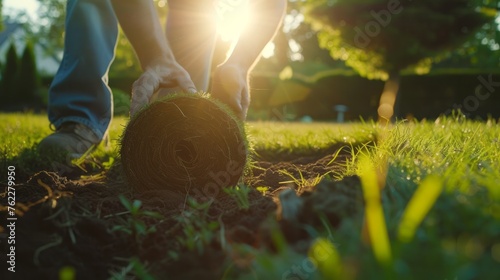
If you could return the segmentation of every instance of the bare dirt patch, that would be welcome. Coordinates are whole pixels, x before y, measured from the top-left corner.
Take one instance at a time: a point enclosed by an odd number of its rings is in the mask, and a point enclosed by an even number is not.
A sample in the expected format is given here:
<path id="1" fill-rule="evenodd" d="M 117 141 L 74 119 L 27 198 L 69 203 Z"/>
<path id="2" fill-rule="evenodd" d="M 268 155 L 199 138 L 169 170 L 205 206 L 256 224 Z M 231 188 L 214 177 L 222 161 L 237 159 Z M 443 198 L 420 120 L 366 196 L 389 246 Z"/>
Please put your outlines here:
<path id="1" fill-rule="evenodd" d="M 270 235 L 273 223 L 283 234 L 291 247 L 303 253 L 311 240 L 303 225 L 321 227 L 324 216 L 333 227 L 338 226 L 343 219 L 358 212 L 362 207 L 359 178 L 350 176 L 341 181 L 325 180 L 318 184 L 298 186 L 291 182 L 290 174 L 311 181 L 328 172 L 340 172 L 347 156 L 341 153 L 332 164 L 333 155 L 329 154 L 316 155 L 286 160 L 260 158 L 244 181 L 250 188 L 248 195 L 248 209 L 241 209 L 235 198 L 221 191 L 214 200 L 199 201 L 198 208 L 186 204 L 168 203 L 172 198 L 163 193 L 134 194 L 124 182 L 119 166 L 112 169 L 105 174 L 75 179 L 69 179 L 50 172 L 40 172 L 15 187 L 18 213 L 16 259 L 19 279 L 30 279 L 57 278 L 62 267 L 69 266 L 74 268 L 78 279 L 108 279 L 112 272 L 123 272 L 126 266 L 134 267 L 132 259 L 136 259 L 153 275 L 161 279 L 168 277 L 172 279 L 220 279 L 229 265 L 237 263 L 232 272 L 234 278 L 249 265 L 254 257 L 239 255 L 229 249 L 235 244 L 245 244 L 254 248 L 272 250 L 274 245 Z M 156 219 L 145 216 L 140 218 L 146 228 L 155 228 L 154 232 L 144 235 L 128 233 L 114 229 L 130 222 L 131 215 L 117 197 L 121 194 L 131 201 L 142 200 L 141 210 L 158 212 L 164 218 Z M 1 234 L 2 252 L 6 250 L 6 235 L 5 228 Z M 0 203 L 6 206 L 6 197 L 1 195 Z M 194 248 L 188 244 L 190 237 L 194 237 Z M 256 189 L 263 186 L 268 187 L 265 193 Z M 1 219 L 6 220 L 6 211 L 1 211 Z M 1 186 L 0 193 L 4 193 L 6 186 Z M 130 273 L 139 273 L 136 266 Z M 5 254 L 1 254 L 0 261 L 4 262 Z M 204 202 L 209 202 L 205 208 L 200 206 Z M 289 196 L 279 195 L 289 191 Z M 292 211 L 284 214 L 284 208 Z"/>

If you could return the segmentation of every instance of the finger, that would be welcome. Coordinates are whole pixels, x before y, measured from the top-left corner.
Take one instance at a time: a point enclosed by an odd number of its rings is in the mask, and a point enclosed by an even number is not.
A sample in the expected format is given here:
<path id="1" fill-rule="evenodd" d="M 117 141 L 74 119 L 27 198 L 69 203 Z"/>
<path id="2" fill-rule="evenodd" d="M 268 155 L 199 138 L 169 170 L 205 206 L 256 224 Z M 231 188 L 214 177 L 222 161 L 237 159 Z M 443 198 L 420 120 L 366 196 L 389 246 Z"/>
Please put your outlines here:
<path id="1" fill-rule="evenodd" d="M 211 90 L 211 95 L 213 98 L 218 100 L 230 108 L 232 112 L 238 116 L 238 103 L 235 95 L 229 93 L 225 88 L 225 86 L 221 83 L 214 81 Z"/>
<path id="2" fill-rule="evenodd" d="M 243 121 L 245 121 L 250 103 L 250 96 L 247 88 L 243 88 L 241 96 L 241 115 L 240 119 Z"/>
<path id="3" fill-rule="evenodd" d="M 245 119 L 244 118 L 244 114 L 243 111 L 242 104 L 240 101 L 240 93 L 235 93 L 237 94 L 233 94 L 225 95 L 223 99 L 219 99 L 227 105 L 232 111 L 235 115 L 237 117 L 241 120 Z"/>
<path id="4" fill-rule="evenodd" d="M 188 72 L 178 64 L 177 66 L 170 69 L 164 68 L 166 69 L 161 69 L 161 75 L 162 79 L 160 83 L 160 88 L 174 88 L 178 87 L 182 91 L 190 93 L 196 93 L 197 91 L 196 87 L 193 82 Z"/>
<path id="5" fill-rule="evenodd" d="M 159 79 L 155 75 L 150 72 L 146 72 L 133 84 L 132 89 L 131 111 L 131 116 L 135 115 L 143 106 L 149 103 L 150 98 L 153 94 L 159 87 Z"/>
<path id="6" fill-rule="evenodd" d="M 233 105 L 233 110 L 237 118 L 238 118 L 242 121 L 244 121 L 246 114 L 244 111 L 243 106 L 242 108 L 241 103 L 239 103 L 234 106 Z"/>
<path id="7" fill-rule="evenodd" d="M 133 89 L 140 89 L 142 88 L 146 93 L 151 94 L 156 91 L 159 87 L 160 83 L 160 78 L 157 73 L 153 70 L 151 69 L 147 69 L 139 78 L 133 85 Z"/>
<path id="8" fill-rule="evenodd" d="M 133 116 L 145 105 L 148 104 L 149 99 L 145 93 L 144 92 L 144 91 L 136 89 L 132 94 L 131 106 L 130 111 L 130 115 Z"/>
<path id="9" fill-rule="evenodd" d="M 178 86 L 185 92 L 192 93 L 196 93 L 197 91 L 196 87 L 191 79 L 188 74 L 188 76 L 186 77 L 182 77 L 178 79 Z"/>

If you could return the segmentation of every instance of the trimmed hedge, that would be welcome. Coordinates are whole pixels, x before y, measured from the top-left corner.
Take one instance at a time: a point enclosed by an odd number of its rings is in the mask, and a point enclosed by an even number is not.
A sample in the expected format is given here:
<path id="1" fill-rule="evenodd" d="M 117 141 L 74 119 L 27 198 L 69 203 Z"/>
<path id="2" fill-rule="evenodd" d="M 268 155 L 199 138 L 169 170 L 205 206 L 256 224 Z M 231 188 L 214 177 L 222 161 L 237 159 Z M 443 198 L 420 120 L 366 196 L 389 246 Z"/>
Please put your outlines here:
<path id="1" fill-rule="evenodd" d="M 435 118 L 442 114 L 450 113 L 453 108 L 461 106 L 465 114 L 471 118 L 478 118 L 485 119 L 489 116 L 500 119 L 500 86 L 495 85 L 500 83 L 500 74 L 482 73 L 484 74 L 455 74 L 425 75 L 421 76 L 413 75 L 403 76 L 398 101 L 398 118 L 406 117 L 410 115 L 418 119 L 427 118 Z M 333 106 L 340 104 L 348 105 L 349 110 L 345 116 L 345 120 L 357 120 L 361 117 L 365 119 L 377 119 L 377 109 L 379 98 L 383 88 L 383 81 L 365 79 L 358 76 L 338 76 L 327 77 L 320 80 L 312 87 L 311 93 L 305 100 L 284 105 L 296 112 L 297 119 L 307 114 L 315 120 L 334 120 L 336 116 Z M 270 111 L 276 109 L 268 105 L 268 101 L 280 79 L 257 76 L 251 79 L 252 96 L 251 111 Z M 128 93 L 135 78 L 131 77 L 115 78 L 110 79 L 110 86 Z M 492 81 L 490 88 L 482 84 L 488 84 L 488 80 Z M 44 83 L 50 83 L 50 79 L 45 78 Z M 480 87 L 480 92 L 476 94 L 476 89 Z"/>

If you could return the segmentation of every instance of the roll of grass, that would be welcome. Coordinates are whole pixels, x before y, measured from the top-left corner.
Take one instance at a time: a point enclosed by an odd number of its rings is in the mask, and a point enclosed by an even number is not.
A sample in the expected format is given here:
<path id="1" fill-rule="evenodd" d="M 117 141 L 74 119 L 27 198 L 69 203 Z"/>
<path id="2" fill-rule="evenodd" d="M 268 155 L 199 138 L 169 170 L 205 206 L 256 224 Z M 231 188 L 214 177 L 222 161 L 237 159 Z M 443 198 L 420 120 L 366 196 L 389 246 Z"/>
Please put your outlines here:
<path id="1" fill-rule="evenodd" d="M 142 110 L 128 123 L 121 140 L 121 160 L 126 179 L 134 191 L 141 193 L 163 191 L 174 192 L 184 198 L 187 194 L 195 196 L 215 197 L 223 192 L 223 188 L 237 184 L 244 170 L 246 164 L 248 147 L 243 125 L 224 104 L 212 99 L 206 94 L 175 94 L 154 102 Z"/>

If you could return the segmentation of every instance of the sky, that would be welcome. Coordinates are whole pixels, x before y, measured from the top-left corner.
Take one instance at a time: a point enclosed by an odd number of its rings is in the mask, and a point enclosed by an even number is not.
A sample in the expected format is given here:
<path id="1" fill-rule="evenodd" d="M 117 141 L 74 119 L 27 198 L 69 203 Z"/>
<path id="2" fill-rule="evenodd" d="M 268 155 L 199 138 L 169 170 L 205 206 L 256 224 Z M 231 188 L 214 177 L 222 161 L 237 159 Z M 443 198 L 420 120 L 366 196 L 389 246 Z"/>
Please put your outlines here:
<path id="1" fill-rule="evenodd" d="M 36 14 L 38 6 L 38 1 L 34 0 L 3 0 L 3 12 L 5 13 L 9 13 L 11 9 L 12 10 L 25 10 L 31 18 L 36 18 Z"/>

